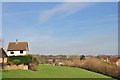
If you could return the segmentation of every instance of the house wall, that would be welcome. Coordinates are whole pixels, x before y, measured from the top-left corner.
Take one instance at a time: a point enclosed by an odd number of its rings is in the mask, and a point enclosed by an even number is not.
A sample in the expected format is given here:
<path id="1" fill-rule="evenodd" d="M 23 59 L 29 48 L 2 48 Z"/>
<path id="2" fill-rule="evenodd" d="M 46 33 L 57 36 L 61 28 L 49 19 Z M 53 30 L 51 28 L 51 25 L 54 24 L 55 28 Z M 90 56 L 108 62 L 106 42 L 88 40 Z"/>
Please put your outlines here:
<path id="1" fill-rule="evenodd" d="M 28 51 L 23 51 L 23 53 L 20 53 L 20 51 L 7 51 L 7 55 L 10 56 L 22 56 L 27 55 Z M 11 54 L 11 52 L 14 52 L 14 54 Z"/>
<path id="2" fill-rule="evenodd" d="M 4 62 L 3 61 L 2 57 L 1 59 L 0 57 L 0 63 Z"/>
<path id="3" fill-rule="evenodd" d="M 0 63 L 7 63 L 7 57 L 3 58 L 0 58 Z"/>
<path id="4" fill-rule="evenodd" d="M 4 59 L 3 63 L 7 63 L 7 58 L 4 58 Z"/>

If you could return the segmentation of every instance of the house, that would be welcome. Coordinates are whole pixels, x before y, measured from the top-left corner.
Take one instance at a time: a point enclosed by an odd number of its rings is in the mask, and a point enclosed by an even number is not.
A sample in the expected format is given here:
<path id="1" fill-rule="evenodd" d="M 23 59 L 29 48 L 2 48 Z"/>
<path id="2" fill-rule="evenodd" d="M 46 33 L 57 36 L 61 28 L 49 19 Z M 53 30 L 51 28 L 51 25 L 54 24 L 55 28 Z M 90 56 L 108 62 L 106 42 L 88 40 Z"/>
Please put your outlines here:
<path id="1" fill-rule="evenodd" d="M 17 39 L 16 42 L 9 42 L 7 50 L 7 55 L 10 56 L 22 56 L 27 55 L 29 50 L 28 46 L 28 42 L 19 42 Z"/>
<path id="2" fill-rule="evenodd" d="M 8 57 L 6 53 L 3 48 L 0 48 L 0 64 L 5 63 L 7 63 L 7 57 Z"/>

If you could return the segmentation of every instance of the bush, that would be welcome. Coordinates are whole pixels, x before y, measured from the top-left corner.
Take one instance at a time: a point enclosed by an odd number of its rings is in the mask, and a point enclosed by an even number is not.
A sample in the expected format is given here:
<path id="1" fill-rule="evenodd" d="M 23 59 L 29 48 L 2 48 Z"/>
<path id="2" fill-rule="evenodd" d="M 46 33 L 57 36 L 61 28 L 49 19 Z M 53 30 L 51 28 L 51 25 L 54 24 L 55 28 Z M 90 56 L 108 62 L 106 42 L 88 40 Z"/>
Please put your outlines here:
<path id="1" fill-rule="evenodd" d="M 29 65 L 28 68 L 31 70 L 36 71 L 39 64 L 39 62 L 36 57 L 32 57 L 32 61 Z"/>
<path id="2" fill-rule="evenodd" d="M 32 62 L 32 56 L 31 55 L 28 55 L 24 56 L 9 56 L 8 59 L 8 63 L 12 64 L 10 63 L 15 64 L 17 65 L 18 64 L 23 64 L 27 65 Z"/>
<path id="3" fill-rule="evenodd" d="M 32 57 L 32 63 L 36 64 L 37 66 L 39 63 L 39 62 L 36 57 Z"/>
<path id="4" fill-rule="evenodd" d="M 29 64 L 28 69 L 32 70 L 33 71 L 37 71 L 37 65 L 35 64 Z"/>
<path id="5" fill-rule="evenodd" d="M 12 59 L 12 63 L 17 65 L 21 64 L 21 61 L 17 59 L 13 60 Z"/>
<path id="6" fill-rule="evenodd" d="M 8 59 L 8 63 L 6 64 L 10 65 L 14 65 L 12 64 L 19 65 L 21 64 L 28 65 L 28 68 L 31 70 L 36 71 L 37 69 L 37 65 L 38 67 L 39 62 L 35 56 L 29 55 L 25 55 L 27 56 L 9 56 Z"/>
<path id="7" fill-rule="evenodd" d="M 77 67 L 78 67 L 89 70 L 103 74 L 110 76 L 114 78 L 120 79 L 120 67 L 119 67 L 115 65 L 111 65 L 106 63 L 107 64 L 104 63 L 100 60 L 96 58 L 91 58 L 93 59 L 88 59 L 83 61 L 79 60 L 68 61 L 64 61 L 65 66 L 64 64 L 64 66 Z"/>

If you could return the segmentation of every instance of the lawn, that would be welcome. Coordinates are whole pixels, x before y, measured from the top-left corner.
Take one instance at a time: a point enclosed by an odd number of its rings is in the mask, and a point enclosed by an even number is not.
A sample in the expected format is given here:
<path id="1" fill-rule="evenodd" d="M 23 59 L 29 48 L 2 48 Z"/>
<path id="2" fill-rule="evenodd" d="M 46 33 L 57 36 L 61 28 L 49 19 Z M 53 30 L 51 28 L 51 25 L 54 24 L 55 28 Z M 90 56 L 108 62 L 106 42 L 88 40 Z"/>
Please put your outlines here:
<path id="1" fill-rule="evenodd" d="M 39 66 L 37 71 L 25 70 L 15 70 L 3 71 L 2 76 L 4 78 L 110 78 L 110 77 L 97 73 L 89 71 L 79 68 L 68 67 L 60 66 L 46 65 L 39 65 Z"/>

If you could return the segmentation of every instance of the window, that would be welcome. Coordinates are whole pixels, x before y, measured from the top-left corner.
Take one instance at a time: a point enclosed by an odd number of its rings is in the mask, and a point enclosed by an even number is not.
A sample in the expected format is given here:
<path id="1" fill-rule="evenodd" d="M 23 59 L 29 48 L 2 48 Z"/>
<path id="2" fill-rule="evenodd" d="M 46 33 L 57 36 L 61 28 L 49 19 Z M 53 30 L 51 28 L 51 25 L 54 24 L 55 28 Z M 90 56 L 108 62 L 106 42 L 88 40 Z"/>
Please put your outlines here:
<path id="1" fill-rule="evenodd" d="M 11 52 L 11 54 L 14 54 L 14 52 Z"/>
<path id="2" fill-rule="evenodd" d="M 20 53 L 23 53 L 23 50 L 20 50 Z"/>

